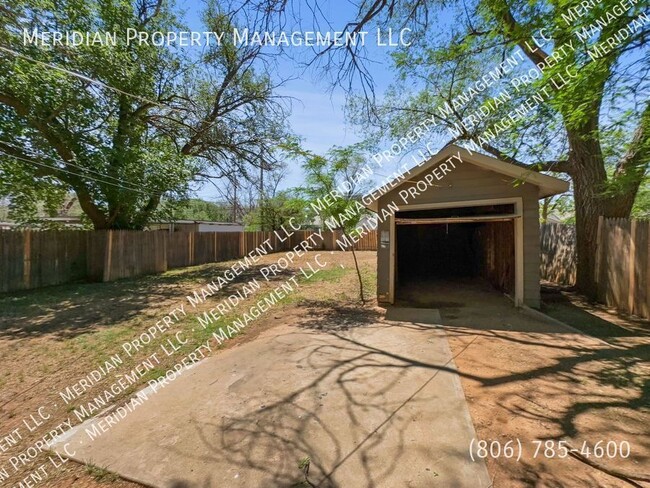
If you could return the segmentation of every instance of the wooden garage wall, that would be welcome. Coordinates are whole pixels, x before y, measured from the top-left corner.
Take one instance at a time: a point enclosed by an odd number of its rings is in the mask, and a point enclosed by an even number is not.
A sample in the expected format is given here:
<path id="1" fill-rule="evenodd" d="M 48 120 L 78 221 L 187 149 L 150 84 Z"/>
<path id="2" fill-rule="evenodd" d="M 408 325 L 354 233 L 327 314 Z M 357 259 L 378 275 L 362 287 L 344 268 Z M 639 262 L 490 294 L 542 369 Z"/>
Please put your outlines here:
<path id="1" fill-rule="evenodd" d="M 494 286 L 503 291 L 510 293 L 514 293 L 515 279 L 515 268 L 514 223 L 511 221 L 507 222 L 495 222 L 487 223 L 476 230 L 476 238 L 480 244 L 480 248 L 483 252 L 482 259 L 483 264 L 482 275 L 491 282 Z"/>

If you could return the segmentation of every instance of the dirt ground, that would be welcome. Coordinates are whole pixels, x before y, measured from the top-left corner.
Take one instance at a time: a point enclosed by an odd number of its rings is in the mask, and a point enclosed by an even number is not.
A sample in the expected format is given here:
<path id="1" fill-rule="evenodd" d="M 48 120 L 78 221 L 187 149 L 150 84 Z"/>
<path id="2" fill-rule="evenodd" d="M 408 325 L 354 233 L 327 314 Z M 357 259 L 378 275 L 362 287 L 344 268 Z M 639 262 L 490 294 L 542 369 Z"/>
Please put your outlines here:
<path id="1" fill-rule="evenodd" d="M 506 298 L 462 285 L 432 290 L 431 300 L 440 311 L 478 436 L 484 440 L 519 440 L 524 448 L 521 460 L 488 457 L 487 462 L 495 487 L 609 487 L 646 486 L 641 482 L 614 477 L 602 471 L 614 471 L 629 478 L 650 477 L 650 338 L 643 326 L 620 327 L 623 323 L 598 317 L 609 325 L 597 328 L 597 339 L 515 310 Z M 224 271 L 232 263 L 221 263 L 173 271 L 162 275 L 111 283 L 69 285 L 0 297 L 0 437 L 9 433 L 28 414 L 59 399 L 58 391 L 80 378 L 103 361 L 125 341 L 137 335 L 176 306 L 192 290 Z M 375 319 L 379 312 L 372 302 L 362 309 L 355 303 L 357 287 L 349 252 L 330 255 L 330 266 L 269 314 L 268 319 L 260 319 L 222 347 L 233 348 L 272 327 L 297 323 L 299 317 L 321 313 L 336 314 L 343 323 Z M 83 466 L 70 462 L 37 486 L 78 487 L 133 487 L 138 486 L 118 479 L 99 466 Z M 608 441 L 630 442 L 630 457 L 597 458 L 592 455 L 586 460 L 534 452 L 536 439 L 555 442 L 566 441 L 574 448 L 601 446 Z M 593 315 L 577 308 L 574 303 L 552 301 L 547 311 L 573 326 L 591 331 Z M 375 252 L 359 253 L 366 280 L 367 296 L 374 296 Z M 52 428 L 69 416 L 74 405 L 59 405 L 41 429 Z M 34 443 L 40 436 L 34 433 L 6 452 L 0 452 L 0 466 L 4 466 L 10 456 Z M 42 454 L 9 479 L 6 486 L 12 486 L 46 458 Z M 266 286 L 266 290 L 276 286 L 310 257 L 303 258 Z M 208 309 L 233 291 L 229 286 L 192 313 Z M 178 324 L 189 336 L 196 327 L 196 320 L 189 319 Z M 206 338 L 197 332 L 192 338 L 196 343 Z M 143 358 L 150 350 L 132 358 L 133 364 Z M 252 275 L 242 275 L 236 287 Z M 92 398 L 100 387 L 85 393 Z M 134 388 L 123 395 L 122 400 L 133 393 Z M 271 262 L 278 257 L 268 256 L 264 260 Z"/>
<path id="2" fill-rule="evenodd" d="M 82 378 L 115 353 L 121 351 L 121 344 L 137 336 L 181 303 L 187 304 L 186 295 L 214 279 L 232 265 L 234 261 L 170 271 L 164 274 L 114 282 L 57 286 L 29 292 L 0 296 L 0 439 L 17 427 L 22 427 L 23 439 L 4 452 L 0 448 L 0 468 L 7 465 L 9 458 L 23 452 L 49 431 L 71 416 L 75 404 L 64 405 L 58 392 Z M 351 303 L 357 309 L 358 285 L 351 253 L 324 253 L 321 262 L 326 261 L 328 265 L 309 280 L 301 278 L 298 290 L 217 350 L 235 347 L 255 337 L 268 328 L 290 323 L 311 310 L 344 309 Z M 69 461 L 60 469 L 49 469 L 47 478 L 35 486 L 76 487 L 99 487 L 109 483 L 116 488 L 140 486 L 118 479 L 101 466 L 82 466 Z M 281 255 L 269 255 L 195 309 L 171 331 L 182 330 L 191 340 L 179 354 L 191 349 L 211 333 L 198 327 L 194 316 L 212 307 L 254 277 L 260 278 L 260 268 L 275 262 Z M 310 253 L 297 259 L 286 269 L 268 282 L 262 281 L 262 289 L 254 296 L 241 303 L 238 308 L 244 309 L 266 291 L 278 286 L 308 262 L 312 262 L 316 253 Z M 358 252 L 367 296 L 375 295 L 375 252 Z M 48 459 L 44 453 L 20 466 L 16 473 L 8 466 L 11 477 L 1 485 L 13 486 Z M 116 398 L 114 402 L 124 401 L 149 379 L 158 377 L 175 363 L 175 357 L 170 357 L 135 386 Z M 30 435 L 22 422 L 25 417 L 37 411 L 42 405 L 46 405 L 49 418 Z M 130 358 L 125 358 L 125 369 L 138 363 L 162 343 L 162 339 Z M 106 384 L 101 382 L 82 396 L 87 401 L 102 391 Z"/>
<path id="3" fill-rule="evenodd" d="M 446 302 L 440 311 L 478 436 L 501 446 L 511 440 L 523 446 L 520 460 L 487 456 L 488 468 L 495 487 L 609 487 L 650 486 L 637 479 L 650 479 L 650 337 L 638 328 L 624 329 L 609 322 L 608 335 L 597 339 L 545 320 L 532 317 L 511 307 L 508 298 L 484 293 L 472 285 L 446 285 L 443 295 Z M 600 450 L 609 441 L 630 443 L 630 455 L 624 460 L 620 454 L 609 457 Z M 588 328 L 584 310 L 564 310 L 564 318 L 576 320 L 570 325 Z M 561 450 L 558 441 L 566 441 L 564 445 L 585 455 L 582 460 Z M 546 441 L 536 454 L 536 441 Z M 608 475 L 605 471 L 619 473 L 623 478 Z"/>

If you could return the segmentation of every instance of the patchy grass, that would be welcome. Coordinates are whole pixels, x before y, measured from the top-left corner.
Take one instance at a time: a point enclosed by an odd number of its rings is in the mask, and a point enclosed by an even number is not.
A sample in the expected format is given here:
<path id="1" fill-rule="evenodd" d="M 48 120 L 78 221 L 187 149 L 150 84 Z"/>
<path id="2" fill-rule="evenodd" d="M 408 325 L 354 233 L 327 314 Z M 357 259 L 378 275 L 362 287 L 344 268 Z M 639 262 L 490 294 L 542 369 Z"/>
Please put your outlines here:
<path id="1" fill-rule="evenodd" d="M 108 283 L 74 284 L 0 296 L 0 353 L 6 373 L 0 377 L 0 403 L 3 420 L 3 433 L 19 426 L 25 412 L 34 412 L 42 405 L 58 405 L 41 429 L 24 438 L 16 449 L 25 449 L 47 430 L 70 418 L 76 423 L 74 408 L 84 405 L 113 383 L 116 372 L 70 404 L 62 403 L 58 392 L 75 383 L 116 353 L 125 361 L 117 373 L 127 372 L 155 352 L 178 331 L 189 341 L 170 357 L 160 353 L 161 363 L 139 378 L 139 382 L 117 396 L 115 402 L 124 402 L 150 380 L 162 376 L 184 356 L 212 337 L 214 327 L 202 328 L 196 316 L 210 309 L 254 277 L 262 283 L 262 289 L 239 304 L 236 310 L 220 319 L 220 328 L 231 323 L 253 304 L 296 272 L 299 286 L 295 292 L 279 300 L 268 312 L 252 322 L 238 334 L 218 347 L 213 339 L 213 352 L 253 338 L 263 330 L 304 313 L 301 308 L 304 303 L 328 303 L 332 301 L 358 307 L 358 284 L 351 253 L 321 253 L 329 265 L 307 280 L 299 272 L 300 267 L 313 260 L 315 253 L 309 253 L 294 262 L 291 267 L 268 282 L 262 279 L 259 271 L 261 267 L 275 262 L 282 254 L 264 256 L 256 268 L 250 270 L 195 308 L 189 305 L 186 298 L 192 291 L 208 283 L 231 266 L 235 262 L 217 263 L 170 271 L 163 274 Z M 122 344 L 136 338 L 181 303 L 188 313 L 165 334 L 130 357 L 122 350 Z M 53 486 L 93 486 L 108 479 L 98 467 L 84 467 L 68 463 L 66 469 L 51 476 L 47 481 Z M 374 296 L 375 266 L 375 252 L 359 252 L 358 257 L 363 268 L 367 297 Z M 13 476 L 18 480 L 30 473 L 29 465 Z M 13 450 L 0 454 L 0 466 L 4 466 Z M 136 486 L 119 479 L 114 486 Z M 32 469 L 46 458 L 35 459 Z"/>
<path id="2" fill-rule="evenodd" d="M 107 469 L 103 467 L 98 466 L 92 463 L 88 463 L 85 467 L 85 472 L 89 475 L 96 481 L 100 483 L 112 483 L 118 480 L 119 476 L 111 472 Z"/>

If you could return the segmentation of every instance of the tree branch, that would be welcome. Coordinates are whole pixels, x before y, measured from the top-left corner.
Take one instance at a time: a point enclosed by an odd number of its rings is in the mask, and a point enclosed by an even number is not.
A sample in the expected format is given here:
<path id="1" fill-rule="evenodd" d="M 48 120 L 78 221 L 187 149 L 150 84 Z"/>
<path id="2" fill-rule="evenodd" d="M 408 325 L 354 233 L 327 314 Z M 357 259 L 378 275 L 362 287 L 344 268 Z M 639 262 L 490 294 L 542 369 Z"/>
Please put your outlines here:
<path id="1" fill-rule="evenodd" d="M 495 16 L 503 25 L 506 35 L 521 48 L 525 55 L 536 65 L 545 63 L 549 55 L 540 48 L 533 50 L 526 41 L 527 37 L 522 35 L 524 29 L 516 20 L 506 2 L 501 0 L 497 6 L 490 3 L 492 12 Z"/>
<path id="2" fill-rule="evenodd" d="M 531 169 L 538 172 L 545 171 L 570 174 L 571 167 L 568 160 L 553 160 L 537 162 L 529 165 L 518 160 L 504 153 L 497 148 L 489 144 L 483 144 L 482 147 L 488 152 L 499 159 L 506 162 Z"/>

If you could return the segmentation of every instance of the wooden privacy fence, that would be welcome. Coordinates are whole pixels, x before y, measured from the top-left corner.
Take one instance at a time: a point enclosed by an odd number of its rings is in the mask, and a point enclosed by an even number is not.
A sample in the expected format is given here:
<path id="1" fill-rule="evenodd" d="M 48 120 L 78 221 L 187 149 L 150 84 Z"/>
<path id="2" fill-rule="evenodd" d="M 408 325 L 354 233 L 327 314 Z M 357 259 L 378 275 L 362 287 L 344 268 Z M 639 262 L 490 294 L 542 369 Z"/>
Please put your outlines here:
<path id="1" fill-rule="evenodd" d="M 597 238 L 598 244 L 594 274 L 598 292 L 598 300 L 613 308 L 645 318 L 650 318 L 650 222 L 633 219 L 607 219 L 599 218 Z M 542 226 L 541 235 L 541 277 L 560 284 L 575 284 L 576 273 L 575 228 L 569 225 L 557 224 L 547 224 Z"/>
<path id="2" fill-rule="evenodd" d="M 316 232 L 310 231 L 278 232 L 215 232 L 171 233 L 159 231 L 13 231 L 0 231 L 0 292 L 24 290 L 78 281 L 109 281 L 141 275 L 164 272 L 169 269 L 237 259 L 245 256 L 259 247 L 270 253 L 289 251 Z M 315 249 L 326 250 L 338 250 L 336 241 L 341 238 L 340 232 L 322 231 L 322 239 L 314 237 Z M 370 231 L 355 244 L 356 250 L 377 250 L 377 231 Z"/>
<path id="3" fill-rule="evenodd" d="M 599 245 L 596 260 L 595 278 L 598 285 L 598 299 L 607 305 L 646 318 L 650 318 L 650 291 L 648 287 L 650 283 L 650 241 L 649 236 L 650 222 L 633 219 L 604 219 L 599 219 L 598 236 Z"/>

